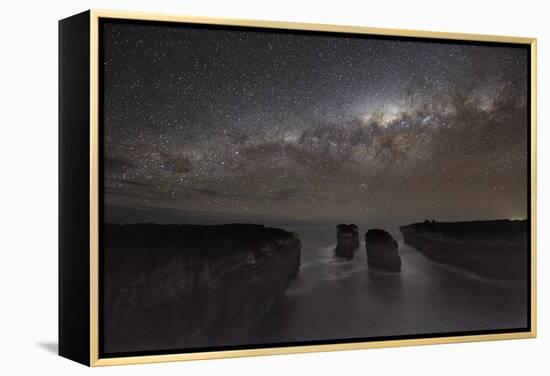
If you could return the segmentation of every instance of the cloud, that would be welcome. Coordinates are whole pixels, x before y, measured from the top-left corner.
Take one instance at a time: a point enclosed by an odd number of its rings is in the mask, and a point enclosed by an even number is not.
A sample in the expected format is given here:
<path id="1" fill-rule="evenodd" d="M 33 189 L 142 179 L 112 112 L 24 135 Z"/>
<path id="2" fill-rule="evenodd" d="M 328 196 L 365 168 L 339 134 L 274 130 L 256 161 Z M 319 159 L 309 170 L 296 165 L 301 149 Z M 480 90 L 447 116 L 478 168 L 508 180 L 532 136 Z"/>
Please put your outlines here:
<path id="1" fill-rule="evenodd" d="M 282 189 L 267 193 L 254 193 L 246 191 L 247 192 L 231 192 L 227 190 L 214 189 L 204 188 L 194 188 L 193 191 L 202 195 L 214 197 L 218 198 L 222 198 L 246 200 L 260 200 L 282 201 L 287 200 L 296 196 L 302 190 L 296 189 Z"/>
<path id="2" fill-rule="evenodd" d="M 152 187 L 152 185 L 151 184 L 133 181 L 126 180 L 113 178 L 106 178 L 105 180 L 106 182 L 110 182 L 117 183 L 117 185 L 124 184 L 142 187 Z"/>
<path id="3" fill-rule="evenodd" d="M 128 153 L 133 163 L 129 163 L 117 153 L 123 153 L 121 148 L 113 149 L 106 159 L 107 181 L 117 185 L 105 191 L 108 203 L 131 206 L 150 199 L 150 205 L 167 205 L 179 210 L 194 210 L 214 213 L 228 211 L 267 218 L 287 215 L 293 218 L 361 217 L 366 215 L 391 218 L 394 214 L 438 217 L 442 213 L 452 213 L 466 217 L 467 213 L 501 213 L 503 205 L 518 213 L 525 211 L 527 155 L 527 108 L 524 101 L 515 94 L 517 87 L 508 85 L 494 92 L 490 107 L 476 99 L 479 93 L 472 87 L 458 95 L 439 96 L 432 101 L 425 97 L 422 104 L 396 105 L 392 116 L 350 117 L 338 121 L 317 119 L 279 131 L 254 127 L 216 133 L 187 143 L 177 138 L 162 148 L 153 142 L 146 148 Z"/>
<path id="4" fill-rule="evenodd" d="M 129 161 L 123 158 L 115 157 L 106 157 L 104 160 L 105 172 L 109 175 L 111 174 L 116 175 L 121 174 L 125 171 L 136 167 L 135 163 Z"/>

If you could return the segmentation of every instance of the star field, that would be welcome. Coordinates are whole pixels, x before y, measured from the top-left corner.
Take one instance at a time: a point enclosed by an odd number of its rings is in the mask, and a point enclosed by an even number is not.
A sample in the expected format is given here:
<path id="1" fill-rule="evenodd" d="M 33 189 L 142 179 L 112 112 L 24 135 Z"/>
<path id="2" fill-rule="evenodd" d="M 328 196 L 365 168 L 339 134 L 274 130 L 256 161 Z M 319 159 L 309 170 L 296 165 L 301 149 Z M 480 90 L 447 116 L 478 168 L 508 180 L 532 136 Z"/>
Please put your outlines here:
<path id="1" fill-rule="evenodd" d="M 106 221 L 124 222 L 290 221 L 295 220 L 363 222 L 386 221 L 400 223 L 427 218 L 452 220 L 502 218 L 523 218 L 527 216 L 528 105 L 527 101 L 528 49 L 518 47 L 380 39 L 335 35 L 282 32 L 259 32 L 254 30 L 105 23 L 103 32 L 104 80 L 104 183 Z"/>

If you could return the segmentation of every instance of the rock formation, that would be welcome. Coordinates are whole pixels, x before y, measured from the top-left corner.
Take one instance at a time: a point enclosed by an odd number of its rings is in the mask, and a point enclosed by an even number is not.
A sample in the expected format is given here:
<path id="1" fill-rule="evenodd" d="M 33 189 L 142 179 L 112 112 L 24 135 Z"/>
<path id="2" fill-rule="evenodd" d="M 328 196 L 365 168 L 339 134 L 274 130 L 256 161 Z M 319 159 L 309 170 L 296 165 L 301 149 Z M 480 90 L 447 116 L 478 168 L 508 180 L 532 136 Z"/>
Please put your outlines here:
<path id="1" fill-rule="evenodd" d="M 398 253 L 398 244 L 388 232 L 380 229 L 370 229 L 365 235 L 365 243 L 367 255 L 367 259 L 369 267 L 377 268 L 391 272 L 399 272 L 401 269 L 401 260 Z"/>
<path id="2" fill-rule="evenodd" d="M 355 250 L 359 247 L 359 242 L 358 229 L 356 225 L 352 224 L 348 225 L 344 224 L 338 224 L 337 227 L 337 245 L 335 251 L 335 255 L 349 259 L 353 259 Z"/>
<path id="3" fill-rule="evenodd" d="M 283 299 L 288 282 L 297 274 L 300 265 L 301 243 L 297 235 L 283 230 L 248 224 L 218 225 L 214 226 L 137 224 L 133 225 L 108 225 L 104 229 L 103 315 L 105 331 L 104 346 L 105 352 L 120 352 L 162 349 L 180 349 L 190 347 L 209 347 L 237 344 L 251 332 L 264 316 Z"/>
<path id="4" fill-rule="evenodd" d="M 481 221 L 446 223 L 442 222 L 428 221 L 399 227 L 406 243 L 411 245 L 431 260 L 459 267 L 484 276 L 506 279 L 526 279 L 528 274 L 529 245 L 527 221 L 493 220 L 495 221 Z"/>

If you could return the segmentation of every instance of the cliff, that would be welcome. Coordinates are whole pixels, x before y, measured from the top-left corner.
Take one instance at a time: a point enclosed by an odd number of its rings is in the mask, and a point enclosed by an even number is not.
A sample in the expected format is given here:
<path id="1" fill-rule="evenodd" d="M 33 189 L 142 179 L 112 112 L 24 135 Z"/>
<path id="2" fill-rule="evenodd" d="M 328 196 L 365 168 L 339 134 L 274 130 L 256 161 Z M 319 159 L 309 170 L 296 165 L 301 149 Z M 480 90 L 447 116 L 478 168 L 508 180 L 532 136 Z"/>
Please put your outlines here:
<path id="1" fill-rule="evenodd" d="M 380 229 L 370 229 L 365 235 L 365 243 L 367 255 L 367 260 L 369 267 L 378 268 L 390 272 L 399 272 L 401 269 L 401 259 L 398 253 L 398 244 L 388 232 Z"/>
<path id="2" fill-rule="evenodd" d="M 235 224 L 211 226 L 138 224 L 134 225 L 105 225 L 104 271 L 103 280 L 104 302 L 103 306 L 105 333 L 104 344 L 106 353 L 161 349 L 183 349 L 193 347 L 209 347 L 237 344 L 252 331 L 264 315 L 282 300 L 289 281 L 297 274 L 300 263 L 301 243 L 297 235 L 283 230 L 248 224 Z"/>
<path id="3" fill-rule="evenodd" d="M 359 247 L 358 227 L 353 224 L 348 225 L 344 224 L 338 224 L 337 227 L 337 245 L 335 251 L 336 255 L 343 257 L 347 259 L 353 259 L 355 250 Z"/>
<path id="4" fill-rule="evenodd" d="M 526 279 L 528 270 L 528 233 L 529 227 L 527 221 L 493 220 L 495 221 L 482 221 L 447 223 L 439 222 L 430 222 L 418 223 L 400 227 L 405 242 L 411 245 L 432 260 L 463 268 L 481 275 L 495 278 L 510 279 Z"/>

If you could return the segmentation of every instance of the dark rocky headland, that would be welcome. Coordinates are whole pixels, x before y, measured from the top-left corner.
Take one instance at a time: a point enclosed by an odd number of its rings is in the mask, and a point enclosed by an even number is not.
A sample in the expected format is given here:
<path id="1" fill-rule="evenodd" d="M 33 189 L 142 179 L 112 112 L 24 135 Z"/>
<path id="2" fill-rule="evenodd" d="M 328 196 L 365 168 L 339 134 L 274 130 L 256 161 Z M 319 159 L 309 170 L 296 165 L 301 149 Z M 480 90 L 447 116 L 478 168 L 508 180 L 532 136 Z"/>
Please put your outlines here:
<path id="1" fill-rule="evenodd" d="M 413 246 L 430 259 L 436 261 L 463 268 L 481 275 L 495 278 L 508 279 L 526 279 L 527 275 L 528 249 L 528 236 L 529 226 L 526 220 L 495 220 L 491 221 L 478 221 L 447 223 L 443 222 L 427 221 L 400 227 L 405 242 Z"/>
<path id="2" fill-rule="evenodd" d="M 347 224 L 338 224 L 337 227 L 337 245 L 335 249 L 335 254 L 338 256 L 343 257 L 347 259 L 351 259 L 354 257 L 354 253 L 358 248 L 360 243 L 359 242 L 358 227 L 353 224 L 345 225 Z"/>
<path id="3" fill-rule="evenodd" d="M 369 229 L 365 235 L 365 244 L 367 255 L 367 260 L 369 267 L 378 268 L 385 271 L 392 272 L 399 272 L 401 269 L 401 259 L 398 253 L 398 244 L 389 233 L 381 229 Z"/>
<path id="4" fill-rule="evenodd" d="M 297 274 L 300 264 L 301 242 L 296 234 L 279 229 L 249 224 L 235 224 L 210 226 L 190 225 L 158 225 L 152 224 L 118 225 L 106 224 L 104 230 L 104 273 L 103 277 L 104 305 L 104 350 L 110 353 L 145 350 L 208 347 L 239 343 L 254 329 L 266 313 L 283 300 L 287 284 Z"/>

